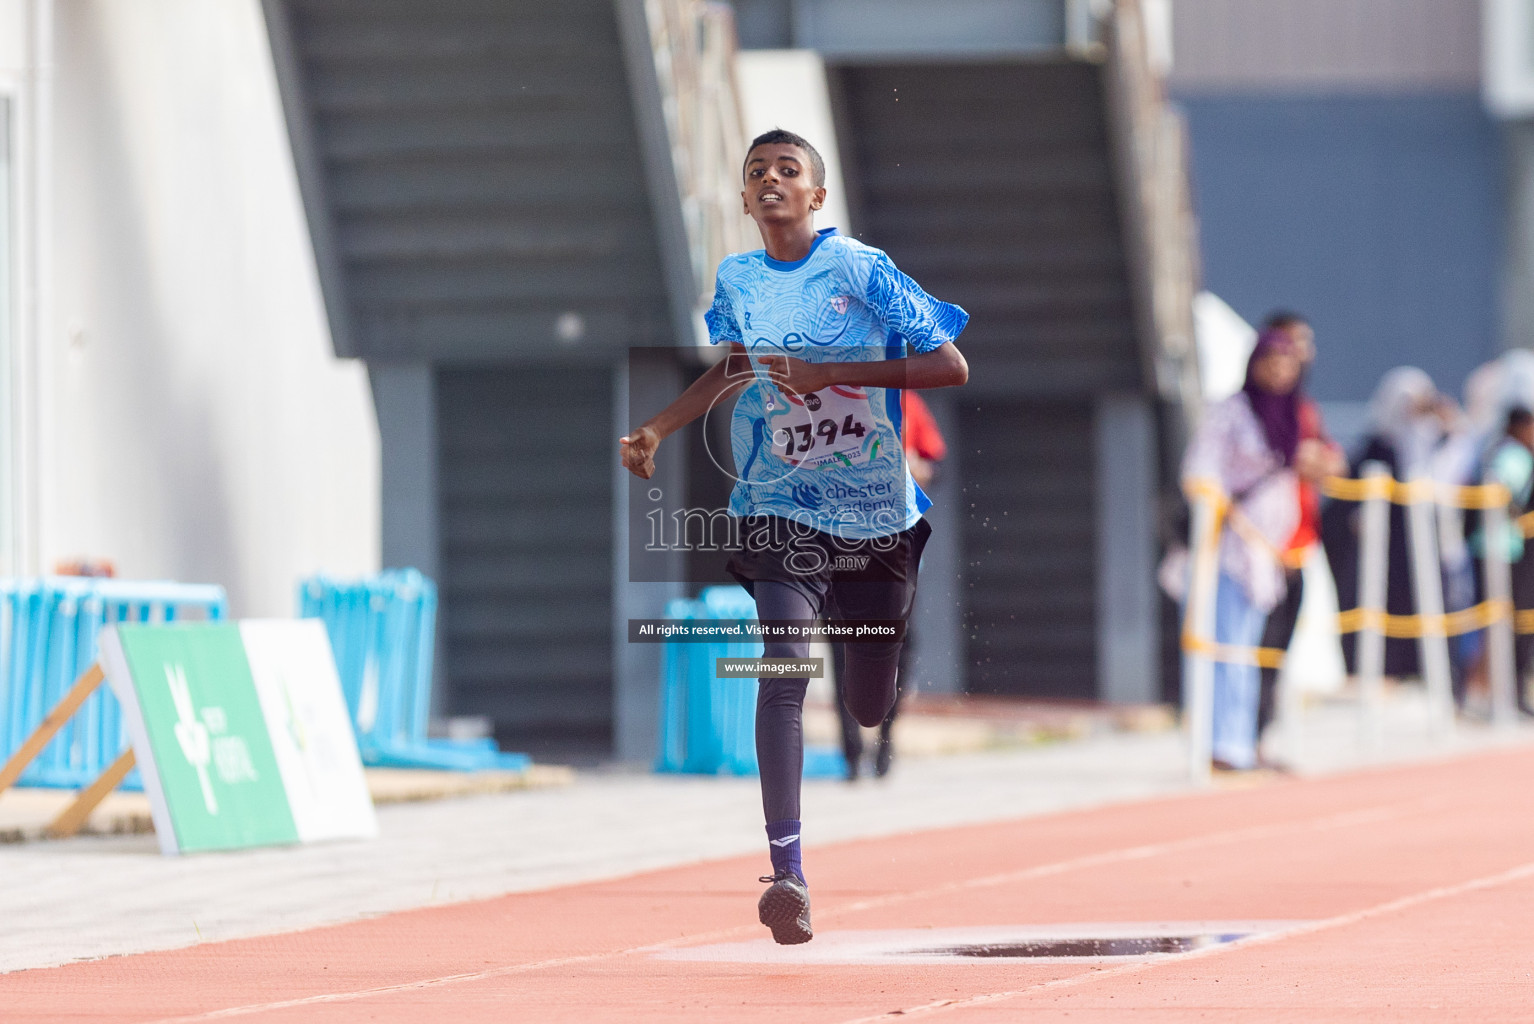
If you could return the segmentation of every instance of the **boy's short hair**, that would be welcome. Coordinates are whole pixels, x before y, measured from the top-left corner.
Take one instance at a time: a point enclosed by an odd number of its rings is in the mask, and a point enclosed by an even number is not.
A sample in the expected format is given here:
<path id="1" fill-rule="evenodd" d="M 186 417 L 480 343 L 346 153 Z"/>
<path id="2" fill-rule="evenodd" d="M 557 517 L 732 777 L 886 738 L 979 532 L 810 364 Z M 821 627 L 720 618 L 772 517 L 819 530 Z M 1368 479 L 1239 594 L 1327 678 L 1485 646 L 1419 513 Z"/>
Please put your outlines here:
<path id="1" fill-rule="evenodd" d="M 1522 405 L 1512 407 L 1507 414 L 1505 429 L 1505 433 L 1512 435 L 1515 431 L 1526 427 L 1534 422 L 1534 413 Z"/>
<path id="2" fill-rule="evenodd" d="M 771 144 L 784 144 L 796 146 L 805 152 L 809 159 L 812 181 L 816 187 L 824 187 L 826 178 L 825 165 L 823 159 L 816 149 L 800 135 L 780 128 L 775 128 L 758 136 L 750 142 L 745 160 L 750 160 L 750 153 L 760 146 Z M 742 171 L 744 176 L 745 166 L 743 162 Z"/>

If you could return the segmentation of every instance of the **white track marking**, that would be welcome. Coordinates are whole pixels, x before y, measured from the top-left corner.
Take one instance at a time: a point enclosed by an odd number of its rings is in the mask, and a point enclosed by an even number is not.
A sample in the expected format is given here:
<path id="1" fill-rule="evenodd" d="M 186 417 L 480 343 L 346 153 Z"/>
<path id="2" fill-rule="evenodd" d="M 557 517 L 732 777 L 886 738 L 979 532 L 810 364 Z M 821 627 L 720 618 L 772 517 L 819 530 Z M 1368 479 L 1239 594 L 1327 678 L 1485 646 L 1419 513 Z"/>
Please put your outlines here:
<path id="1" fill-rule="evenodd" d="M 755 926 L 739 926 L 699 935 L 682 937 L 663 943 L 571 957 L 556 958 L 502 966 L 479 971 L 456 974 L 391 985 L 233 1007 L 181 1016 L 154 1020 L 148 1024 L 193 1024 L 311 1005 L 354 1001 L 391 994 L 410 992 L 546 969 L 592 962 L 630 954 L 700 941 L 721 941 L 740 934 L 755 930 Z"/>
<path id="2" fill-rule="evenodd" d="M 963 891 L 1043 878 L 1088 868 L 1148 859 L 1167 854 L 1311 830 L 1322 830 L 1377 822 L 1428 809 L 1442 800 L 1427 798 L 1414 801 L 1339 813 L 1305 821 L 1253 826 L 1163 842 L 1118 849 L 983 877 L 951 882 L 921 890 L 893 893 L 828 908 L 820 919 Z"/>
<path id="3" fill-rule="evenodd" d="M 817 920 L 959 891 L 1053 876 L 1081 869 L 1138 860 L 1205 847 L 1308 831 L 1373 823 L 1419 811 L 1441 801 L 1422 799 L 1339 813 L 1301 821 L 1226 830 L 1178 840 L 1122 848 L 1018 870 L 907 892 L 887 895 L 826 908 Z M 699 935 L 685 936 L 663 942 L 573 957 L 555 958 L 383 986 L 233 1007 L 156 1020 L 148 1024 L 195 1024 L 304 1006 L 345 1002 L 497 978 L 510 975 L 653 952 L 682 946 L 721 941 L 739 935 L 756 933 L 760 927 L 754 923 Z M 947 1001 L 895 1012 L 893 1016 L 947 1007 Z M 1012 996 L 1027 990 L 972 998 L 981 1001 Z M 889 1014 L 862 1019 L 872 1021 L 889 1019 Z M 1296 934 L 1293 930 L 1263 937 Z M 1247 945 L 1255 940 L 1244 940 L 1231 946 Z M 1191 953 L 1178 956 L 1178 960 L 1199 954 Z"/>

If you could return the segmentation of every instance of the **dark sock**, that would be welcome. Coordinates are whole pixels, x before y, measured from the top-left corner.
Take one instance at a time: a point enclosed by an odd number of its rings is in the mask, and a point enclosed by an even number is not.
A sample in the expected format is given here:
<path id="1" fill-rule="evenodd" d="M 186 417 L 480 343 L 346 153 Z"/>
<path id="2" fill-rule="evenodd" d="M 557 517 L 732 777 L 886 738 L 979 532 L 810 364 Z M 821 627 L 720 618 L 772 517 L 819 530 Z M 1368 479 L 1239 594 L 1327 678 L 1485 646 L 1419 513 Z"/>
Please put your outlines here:
<path id="1" fill-rule="evenodd" d="M 806 880 L 802 869 L 800 835 L 801 822 L 797 820 L 782 820 L 766 824 L 766 829 L 769 840 L 769 849 L 774 876 L 789 871 L 802 882 Z"/>

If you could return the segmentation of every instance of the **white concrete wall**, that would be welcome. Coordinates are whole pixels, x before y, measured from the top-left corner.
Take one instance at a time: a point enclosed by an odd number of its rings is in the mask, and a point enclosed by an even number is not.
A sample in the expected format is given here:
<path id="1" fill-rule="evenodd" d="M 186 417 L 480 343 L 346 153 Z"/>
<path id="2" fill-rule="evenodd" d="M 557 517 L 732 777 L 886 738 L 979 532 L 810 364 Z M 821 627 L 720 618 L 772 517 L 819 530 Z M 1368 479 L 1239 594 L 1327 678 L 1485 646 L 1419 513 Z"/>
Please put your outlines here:
<path id="1" fill-rule="evenodd" d="M 314 570 L 362 573 L 378 567 L 378 434 L 364 366 L 333 357 L 258 0 L 58 0 L 56 9 L 54 247 L 54 308 L 44 346 L 40 563 L 80 556 L 112 559 L 123 576 L 223 583 L 239 616 L 291 615 L 295 580 Z"/>
<path id="2" fill-rule="evenodd" d="M 0 0 L 0 73 L 20 71 L 26 65 L 27 11 L 25 0 Z"/>
<path id="3" fill-rule="evenodd" d="M 22 548 L 34 534 L 35 508 L 22 501 L 36 492 L 23 488 L 21 481 L 36 471 L 36 452 L 22 450 L 18 441 L 35 436 L 35 368 L 33 358 L 38 329 L 36 321 L 43 284 L 39 279 L 39 239 L 36 220 L 44 178 L 37 156 L 45 149 L 38 144 L 35 111 L 45 93 L 36 56 L 46 44 L 46 27 L 38 21 L 47 11 L 40 0 L 0 0 L 0 92 L 5 108 L 4 162 L 0 169 L 0 575 L 22 563 Z"/>

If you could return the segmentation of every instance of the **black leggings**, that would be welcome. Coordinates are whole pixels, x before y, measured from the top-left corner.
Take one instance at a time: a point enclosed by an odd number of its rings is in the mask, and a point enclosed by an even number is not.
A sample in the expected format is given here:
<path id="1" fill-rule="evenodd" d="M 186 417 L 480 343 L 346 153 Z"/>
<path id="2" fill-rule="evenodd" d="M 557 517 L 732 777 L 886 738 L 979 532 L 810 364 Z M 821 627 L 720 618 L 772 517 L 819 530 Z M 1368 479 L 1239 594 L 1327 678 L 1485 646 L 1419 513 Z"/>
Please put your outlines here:
<path id="1" fill-rule="evenodd" d="M 844 756 L 849 767 L 855 767 L 860 761 L 863 750 L 863 742 L 859 724 L 848 709 L 846 704 L 845 683 L 847 676 L 845 661 L 847 644 L 838 642 L 831 645 L 835 670 L 837 708 Z M 910 680 L 908 665 L 910 647 L 903 645 L 899 661 L 896 698 L 879 725 L 880 744 L 888 744 L 891 740 L 892 728 Z"/>
<path id="2" fill-rule="evenodd" d="M 766 822 L 800 819 L 800 784 L 803 768 L 802 707 L 809 679 L 764 677 L 759 680 L 755 734 Z M 903 620 L 910 610 L 906 583 L 849 583 L 832 587 L 833 609 L 816 609 L 808 595 L 787 583 L 757 580 L 752 584 L 759 620 L 815 621 L 824 614 L 851 619 Z M 902 642 L 847 643 L 843 689 L 846 707 L 861 724 L 871 727 L 879 724 L 895 704 L 897 669 Z M 765 643 L 764 658 L 806 658 L 809 650 L 809 640 L 770 640 Z"/>

